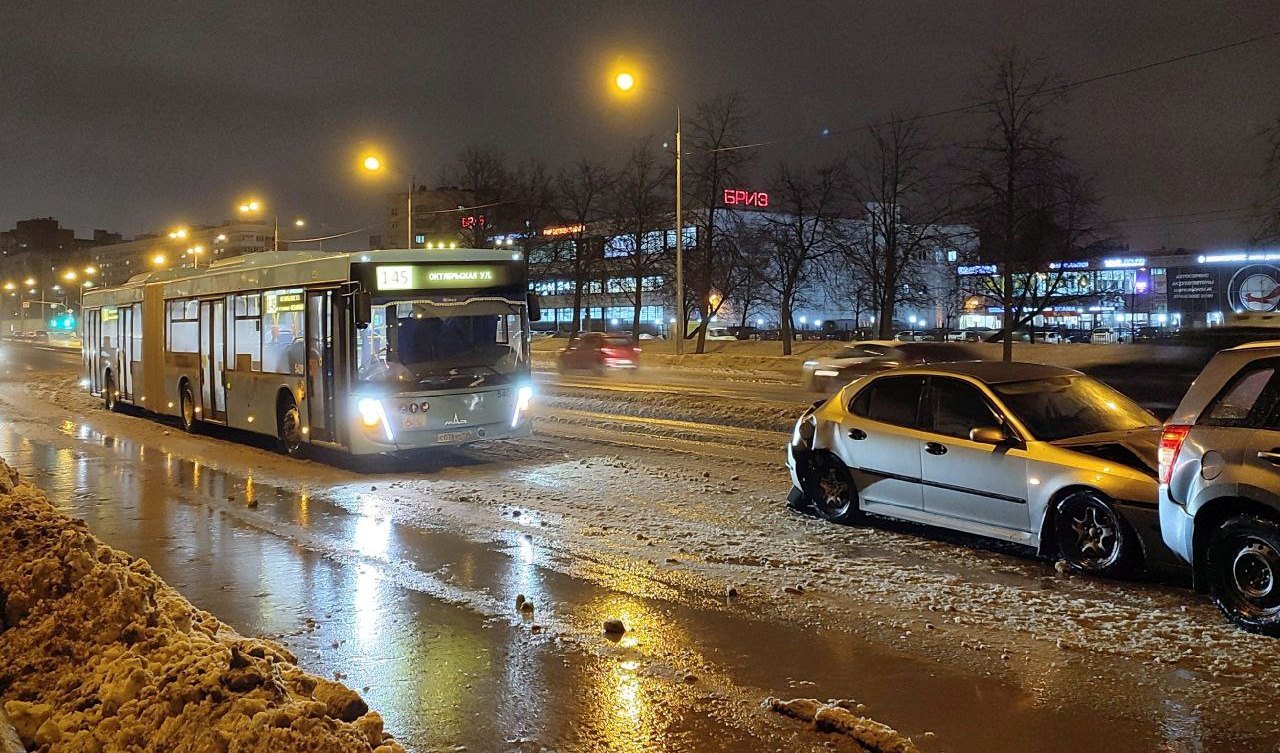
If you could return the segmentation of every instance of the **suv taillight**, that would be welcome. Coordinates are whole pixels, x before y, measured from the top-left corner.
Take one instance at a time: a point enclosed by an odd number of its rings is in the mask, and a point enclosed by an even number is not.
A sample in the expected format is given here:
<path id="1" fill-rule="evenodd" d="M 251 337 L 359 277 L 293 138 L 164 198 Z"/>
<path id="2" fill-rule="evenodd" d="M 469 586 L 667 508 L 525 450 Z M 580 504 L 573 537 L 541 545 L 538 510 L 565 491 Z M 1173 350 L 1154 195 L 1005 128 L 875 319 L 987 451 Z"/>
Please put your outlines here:
<path id="1" fill-rule="evenodd" d="M 1172 470 L 1182 445 L 1192 427 L 1188 425 L 1166 425 L 1161 435 L 1158 453 L 1159 469 L 1159 480 L 1161 484 L 1168 484 L 1170 479 Z"/>

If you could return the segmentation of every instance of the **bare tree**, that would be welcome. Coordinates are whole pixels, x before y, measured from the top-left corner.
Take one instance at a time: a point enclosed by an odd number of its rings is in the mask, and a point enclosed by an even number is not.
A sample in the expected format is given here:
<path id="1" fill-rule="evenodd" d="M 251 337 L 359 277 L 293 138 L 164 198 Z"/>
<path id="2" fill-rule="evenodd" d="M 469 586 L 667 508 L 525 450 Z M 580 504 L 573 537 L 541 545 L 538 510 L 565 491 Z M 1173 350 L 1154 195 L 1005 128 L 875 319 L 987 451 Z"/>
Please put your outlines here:
<path id="1" fill-rule="evenodd" d="M 972 278 L 974 285 L 970 292 L 999 303 L 1004 308 L 1006 326 L 1009 332 L 1031 325 L 1034 319 L 1054 305 L 1069 305 L 1089 298 L 1091 290 L 1079 287 L 1077 274 L 1061 263 L 1078 255 L 1088 245 L 1102 239 L 1103 227 L 1098 221 L 1098 202 L 1090 180 L 1074 173 L 1060 170 L 1047 182 L 1033 193 L 1032 206 L 1037 207 L 1024 224 L 1022 241 L 1033 253 L 1034 263 Z M 1030 339 L 1034 340 L 1034 330 L 1029 328 Z"/>
<path id="2" fill-rule="evenodd" d="M 664 267 L 670 256 L 670 248 L 664 231 L 671 219 L 671 196 L 666 190 L 671 178 L 670 171 L 660 165 L 652 146 L 652 138 L 646 138 L 633 148 L 627 162 L 609 191 L 608 205 L 618 233 L 612 242 L 622 246 L 619 266 L 629 279 L 627 286 L 633 307 L 632 332 L 639 336 L 641 313 L 645 294 L 651 286 L 646 282 Z"/>
<path id="3" fill-rule="evenodd" d="M 499 150 L 489 147 L 467 146 L 457 158 L 456 164 L 446 169 L 441 176 L 445 184 L 456 186 L 472 197 L 473 206 L 485 211 L 475 214 L 476 220 L 470 226 L 460 228 L 464 245 L 474 248 L 483 248 L 490 245 L 490 239 L 499 227 L 510 224 L 503 221 L 514 208 L 510 204 L 516 192 L 516 177 L 508 167 L 505 155 Z M 478 221 L 481 214 L 485 217 L 485 221 Z"/>
<path id="4" fill-rule="evenodd" d="M 980 251 L 977 261 L 994 266 L 994 271 L 983 283 L 983 293 L 1003 310 L 1003 359 L 1012 361 L 1013 331 L 1041 314 L 1068 280 L 1066 270 L 1048 268 L 1055 255 L 1062 253 L 1061 180 L 1070 173 L 1058 138 L 1048 133 L 1046 121 L 1051 109 L 1061 100 L 1066 89 L 1059 77 L 1047 71 L 1043 63 L 1012 48 L 994 56 L 975 102 L 988 119 L 982 136 L 967 146 L 964 183 L 970 198 L 968 221 L 976 229 Z"/>
<path id="5" fill-rule="evenodd" d="M 946 224 L 953 214 L 951 208 L 938 199 L 941 195 L 934 149 L 917 118 L 894 115 L 888 122 L 869 127 L 870 141 L 858 161 L 853 181 L 853 191 L 864 212 L 862 224 L 851 226 L 844 243 L 845 257 L 864 283 L 875 310 L 878 334 L 882 339 L 892 336 L 896 309 L 900 304 L 916 302 L 924 286 L 920 279 L 923 262 L 938 251 L 953 248 L 956 229 Z"/>
<path id="6" fill-rule="evenodd" d="M 1256 244 L 1280 241 L 1280 116 L 1274 123 L 1260 134 L 1267 147 L 1263 176 L 1264 186 L 1262 196 L 1257 204 L 1258 223 L 1252 238 Z"/>
<path id="7" fill-rule="evenodd" d="M 572 333 L 576 334 L 582 327 L 582 311 L 583 301 L 602 254 L 598 239 L 591 227 L 604 218 L 607 208 L 607 196 L 615 179 L 603 164 L 584 159 L 570 168 L 562 169 L 555 180 L 560 220 L 570 231 L 562 235 L 561 247 L 565 252 L 562 257 L 564 271 L 569 275 L 573 285 Z"/>
<path id="8" fill-rule="evenodd" d="M 745 106 L 737 93 L 700 103 L 688 127 L 689 180 L 687 192 L 693 212 L 692 222 L 698 228 L 697 246 L 686 250 L 687 295 L 693 299 L 675 302 L 685 312 L 691 307 L 698 312 L 702 323 L 697 330 L 696 353 L 705 353 L 706 324 L 747 274 L 741 266 L 734 230 L 741 226 L 725 223 L 720 217 L 724 212 L 720 205 L 724 189 L 740 182 L 753 158 L 753 150 L 736 148 L 742 145 L 747 121 Z M 677 336 L 685 337 L 687 333 L 677 332 Z M 713 303 L 713 292 L 718 294 Z"/>
<path id="9" fill-rule="evenodd" d="M 777 303 L 784 356 L 792 353 L 794 331 L 793 314 L 797 300 L 810 282 L 820 260 L 835 252 L 841 212 L 847 192 L 847 170 L 844 163 L 835 163 L 807 172 L 798 167 L 780 166 L 771 186 L 771 212 L 765 215 L 760 241 L 763 265 L 755 271 Z"/>

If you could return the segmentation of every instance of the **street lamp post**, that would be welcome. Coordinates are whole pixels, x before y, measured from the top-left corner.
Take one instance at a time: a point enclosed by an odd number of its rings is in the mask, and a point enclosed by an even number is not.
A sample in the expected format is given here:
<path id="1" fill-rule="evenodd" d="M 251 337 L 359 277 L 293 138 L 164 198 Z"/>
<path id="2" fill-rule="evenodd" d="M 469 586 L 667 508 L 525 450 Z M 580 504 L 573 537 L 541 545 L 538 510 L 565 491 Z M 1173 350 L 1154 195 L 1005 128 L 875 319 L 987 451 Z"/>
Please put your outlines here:
<path id="1" fill-rule="evenodd" d="M 406 218 L 406 248 L 410 249 L 414 248 L 414 237 L 413 196 L 416 191 L 416 175 L 410 175 L 410 181 L 406 204 L 407 213 Z M 367 171 L 373 173 L 381 172 L 384 168 L 384 164 L 378 156 L 368 155 L 361 160 L 362 167 Z"/>
<path id="2" fill-rule="evenodd" d="M 683 356 L 687 327 L 684 297 L 683 225 L 682 216 L 682 121 L 680 105 L 678 99 L 669 93 L 659 89 L 653 89 L 673 100 L 676 112 L 675 145 L 675 251 L 676 282 L 675 301 L 677 328 L 675 343 L 675 353 Z M 617 89 L 624 93 L 629 92 L 635 87 L 636 79 L 632 73 L 624 71 L 617 74 L 614 82 Z"/>

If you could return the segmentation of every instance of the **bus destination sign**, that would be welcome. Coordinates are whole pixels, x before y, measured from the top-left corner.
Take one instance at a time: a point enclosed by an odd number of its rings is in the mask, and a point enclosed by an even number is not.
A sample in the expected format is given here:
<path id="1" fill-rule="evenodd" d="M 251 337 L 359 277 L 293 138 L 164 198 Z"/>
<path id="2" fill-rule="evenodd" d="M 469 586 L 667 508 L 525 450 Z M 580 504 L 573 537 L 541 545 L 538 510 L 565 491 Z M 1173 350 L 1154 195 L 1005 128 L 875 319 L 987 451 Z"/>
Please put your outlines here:
<path id="1" fill-rule="evenodd" d="M 502 265 L 478 264 L 445 265 L 433 264 L 408 264 L 404 265 L 376 265 L 375 270 L 375 282 L 377 291 L 428 290 L 449 290 L 503 287 L 511 282 L 509 268 Z"/>

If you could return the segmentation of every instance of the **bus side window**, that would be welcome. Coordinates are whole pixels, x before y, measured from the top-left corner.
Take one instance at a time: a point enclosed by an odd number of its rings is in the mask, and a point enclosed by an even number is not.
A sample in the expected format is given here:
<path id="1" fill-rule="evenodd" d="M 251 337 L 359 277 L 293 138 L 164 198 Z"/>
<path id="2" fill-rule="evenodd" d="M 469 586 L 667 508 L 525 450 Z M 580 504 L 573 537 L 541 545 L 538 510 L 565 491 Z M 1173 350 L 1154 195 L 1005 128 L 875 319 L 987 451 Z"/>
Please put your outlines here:
<path id="1" fill-rule="evenodd" d="M 262 342 L 261 333 L 261 322 L 258 293 L 251 294 L 235 296 L 234 307 L 235 315 L 234 338 L 235 343 L 234 362 L 236 371 L 258 371 L 261 367 Z"/>

